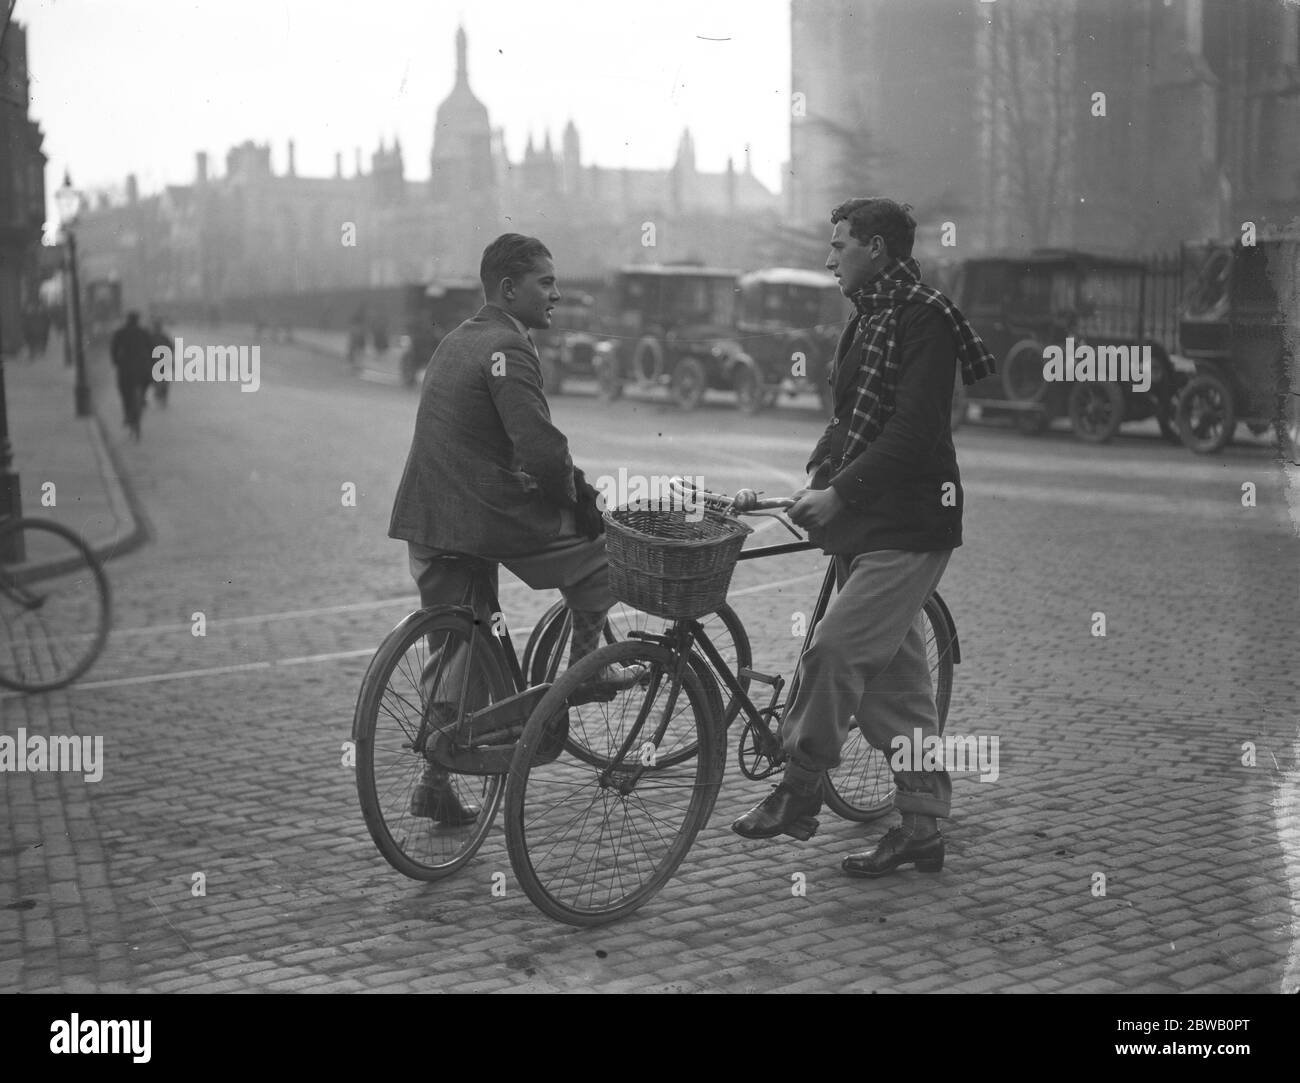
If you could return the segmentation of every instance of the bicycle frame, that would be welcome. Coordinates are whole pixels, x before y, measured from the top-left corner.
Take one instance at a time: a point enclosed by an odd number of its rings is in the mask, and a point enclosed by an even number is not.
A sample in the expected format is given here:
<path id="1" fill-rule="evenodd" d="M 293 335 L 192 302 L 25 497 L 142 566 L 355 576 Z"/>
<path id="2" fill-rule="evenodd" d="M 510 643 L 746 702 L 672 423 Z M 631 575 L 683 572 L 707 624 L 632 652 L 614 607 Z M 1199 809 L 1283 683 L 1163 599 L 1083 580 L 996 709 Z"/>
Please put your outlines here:
<path id="1" fill-rule="evenodd" d="M 696 645 L 733 698 L 723 716 L 737 703 L 746 716 L 747 724 L 767 734 L 769 747 L 760 751 L 771 760 L 774 768 L 783 760 L 778 739 L 764 722 L 762 714 L 721 655 L 697 619 L 677 620 L 664 634 L 636 631 L 631 633 L 632 637 L 660 644 L 673 652 L 675 664 L 668 700 L 652 742 L 657 747 L 666 730 L 681 692 L 684 672 Z M 613 773 L 639 739 L 650 705 L 654 702 L 662 674 L 656 673 L 637 719 L 612 763 L 601 773 L 604 782 L 623 792 L 631 792 L 648 764 L 640 764 L 629 774 L 620 774 L 616 780 Z M 806 652 L 816 628 L 825 613 L 835 581 L 835 568 L 833 560 L 828 566 L 798 658 Z M 746 549 L 739 554 L 738 561 L 815 550 L 816 546 L 807 540 Z M 767 682 L 773 686 L 773 699 L 766 711 L 774 711 L 785 680 L 779 676 Z M 798 664 L 797 660 L 791 696 L 798 685 Z"/>
<path id="2" fill-rule="evenodd" d="M 766 678 L 750 671 L 751 675 L 773 687 L 772 700 L 766 709 L 759 709 L 716 648 L 698 620 L 679 620 L 662 635 L 641 631 L 630 633 L 633 637 L 655 642 L 672 650 L 677 662 L 667 706 L 653 741 L 657 746 L 663 736 L 681 690 L 682 673 L 692 652 L 697 646 L 732 698 L 723 714 L 724 718 L 738 704 L 755 736 L 755 752 L 769 760 L 770 766 L 759 778 L 772 773 L 785 759 L 778 733 L 773 731 L 764 716 L 773 717 L 786 680 L 780 676 Z M 786 705 L 792 702 L 799 686 L 800 662 L 810 646 L 814 634 L 827 609 L 838 580 L 833 557 L 828 564 L 805 635 L 797 656 Z M 817 546 L 807 539 L 744 550 L 738 555 L 738 561 L 816 550 Z M 953 664 L 960 663 L 960 653 L 955 625 L 946 604 L 937 592 L 931 595 L 942 612 L 950 638 Z M 636 740 L 645 719 L 640 716 L 615 761 L 617 765 Z M 629 782 L 633 785 L 644 769 L 639 767 Z M 645 701 L 646 705 L 653 702 L 655 687 Z"/>

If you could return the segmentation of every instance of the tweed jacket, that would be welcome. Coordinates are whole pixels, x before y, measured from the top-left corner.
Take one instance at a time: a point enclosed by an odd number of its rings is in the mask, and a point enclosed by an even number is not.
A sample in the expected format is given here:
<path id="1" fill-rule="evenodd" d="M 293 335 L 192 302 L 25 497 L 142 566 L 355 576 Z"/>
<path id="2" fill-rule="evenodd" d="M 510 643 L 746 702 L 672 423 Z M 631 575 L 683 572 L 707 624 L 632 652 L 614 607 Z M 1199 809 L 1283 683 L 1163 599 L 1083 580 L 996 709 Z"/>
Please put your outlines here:
<path id="1" fill-rule="evenodd" d="M 846 504 L 823 530 L 812 529 L 808 536 L 828 554 L 849 555 L 888 549 L 927 551 L 956 548 L 962 544 L 963 493 L 951 432 L 951 406 L 957 366 L 957 343 L 941 312 L 926 304 L 905 304 L 900 311 L 897 338 L 901 369 L 895 395 L 895 409 L 880 434 L 856 459 L 835 470 L 853 414 L 863 344 L 855 335 L 860 317 L 852 319 L 841 337 L 833 370 L 835 414 L 807 463 L 814 490 L 833 486 Z"/>
<path id="2" fill-rule="evenodd" d="M 487 304 L 477 314 L 448 334 L 435 350 L 423 380 L 413 439 L 396 497 L 389 526 L 389 537 L 490 559 L 504 559 L 536 553 L 560 533 L 560 509 L 576 505 L 572 464 L 566 438 L 552 423 L 543 388 L 540 362 L 533 344 L 504 310 Z"/>

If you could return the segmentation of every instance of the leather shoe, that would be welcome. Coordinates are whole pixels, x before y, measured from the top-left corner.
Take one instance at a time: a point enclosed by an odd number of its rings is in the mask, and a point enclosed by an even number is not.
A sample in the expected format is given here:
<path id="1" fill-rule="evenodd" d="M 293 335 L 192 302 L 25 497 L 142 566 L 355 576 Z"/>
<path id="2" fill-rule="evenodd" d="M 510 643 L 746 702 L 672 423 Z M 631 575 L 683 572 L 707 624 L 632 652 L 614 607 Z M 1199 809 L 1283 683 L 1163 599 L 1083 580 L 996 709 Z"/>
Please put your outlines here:
<path id="1" fill-rule="evenodd" d="M 479 809 L 462 804 L 452 784 L 448 774 L 429 765 L 425 768 L 423 776 L 412 793 L 409 810 L 413 817 L 431 819 L 445 826 L 458 827 L 472 824 L 478 817 Z"/>
<path id="2" fill-rule="evenodd" d="M 916 839 L 904 833 L 900 826 L 889 830 L 874 851 L 851 855 L 842 860 L 842 869 L 851 876 L 872 878 L 886 875 L 901 866 L 912 863 L 918 872 L 935 873 L 942 869 L 945 854 L 943 836 L 938 832 L 924 839 Z"/>
<path id="3" fill-rule="evenodd" d="M 772 793 L 732 825 L 732 830 L 743 837 L 753 839 L 771 838 L 784 834 L 805 842 L 818 828 L 816 816 L 822 805 L 820 794 L 803 794 L 795 791 L 784 781 L 773 788 Z"/>

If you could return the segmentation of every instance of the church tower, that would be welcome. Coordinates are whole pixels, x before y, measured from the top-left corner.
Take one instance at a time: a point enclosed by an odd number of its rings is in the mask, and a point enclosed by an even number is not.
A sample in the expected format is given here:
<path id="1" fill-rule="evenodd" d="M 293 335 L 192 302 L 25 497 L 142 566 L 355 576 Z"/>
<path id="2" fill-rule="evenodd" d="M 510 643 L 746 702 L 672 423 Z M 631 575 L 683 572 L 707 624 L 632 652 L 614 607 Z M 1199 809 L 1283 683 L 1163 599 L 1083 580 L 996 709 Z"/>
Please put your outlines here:
<path id="1" fill-rule="evenodd" d="M 670 198 L 675 213 L 688 213 L 696 204 L 696 191 L 697 185 L 694 142 L 688 127 L 683 132 L 677 148 L 677 156 L 670 175 Z"/>
<path id="2" fill-rule="evenodd" d="M 579 134 L 571 118 L 565 126 L 562 138 L 562 159 L 561 166 L 562 188 L 566 195 L 576 197 L 581 196 L 581 182 L 582 176 Z"/>
<path id="3" fill-rule="evenodd" d="M 430 195 L 445 227 L 438 232 L 446 237 L 445 250 L 434 254 L 440 273 L 476 274 L 482 247 L 497 233 L 498 191 L 492 153 L 492 136 L 487 109 L 470 90 L 467 67 L 467 38 L 462 26 L 456 33 L 456 76 L 453 90 L 437 109 L 430 165 Z"/>

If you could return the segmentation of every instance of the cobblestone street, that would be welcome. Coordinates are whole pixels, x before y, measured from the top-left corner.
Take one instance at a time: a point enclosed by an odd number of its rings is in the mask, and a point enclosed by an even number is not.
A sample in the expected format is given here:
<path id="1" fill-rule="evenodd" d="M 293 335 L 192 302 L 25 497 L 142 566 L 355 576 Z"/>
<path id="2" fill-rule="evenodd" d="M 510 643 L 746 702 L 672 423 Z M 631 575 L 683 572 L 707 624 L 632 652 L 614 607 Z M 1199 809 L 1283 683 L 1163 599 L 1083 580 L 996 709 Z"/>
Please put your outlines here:
<path id="1" fill-rule="evenodd" d="M 2 732 L 103 736 L 104 777 L 8 772 L 0 780 L 0 991 L 959 991 L 1294 992 L 1300 976 L 1300 817 L 1297 752 L 1300 562 L 1275 449 L 1247 440 L 1204 458 L 1138 428 L 1096 448 L 1060 429 L 1032 439 L 1005 428 L 968 424 L 955 435 L 967 501 L 965 536 L 940 585 L 961 635 L 948 732 L 998 736 L 1002 756 L 997 781 L 957 777 L 943 873 L 851 881 L 838 870 L 842 855 L 868 847 L 891 821 L 852 825 L 826 811 L 811 841 L 744 842 L 727 825 L 767 791 L 736 771 L 733 729 L 723 790 L 709 822 L 674 878 L 630 919 L 585 932 L 554 924 L 533 907 L 514 880 L 499 823 L 475 859 L 452 880 L 422 885 L 391 870 L 370 842 L 344 752 L 361 677 L 380 639 L 418 603 L 402 545 L 385 537 L 393 496 L 410 440 L 416 395 L 382 378 L 358 379 L 324 351 L 264 343 L 260 391 L 244 395 L 233 385 L 177 385 L 166 409 L 148 408 L 140 444 L 125 440 L 101 357 L 97 401 L 115 474 L 148 539 L 106 563 L 114 593 L 114 628 L 103 657 L 76 685 L 44 696 L 0 693 Z M 718 397 L 690 413 L 644 397 L 604 404 L 581 385 L 551 405 L 586 473 L 696 474 L 719 492 L 746 485 L 780 496 L 796 487 L 823 422 L 809 398 L 748 418 Z M 731 597 L 753 640 L 756 669 L 787 671 L 797 649 L 791 618 L 811 609 L 823 565 L 814 553 L 740 564 Z M 39 427 L 15 422 L 14 446 L 28 510 L 94 533 L 77 504 L 101 500 L 102 477 L 69 467 L 56 508 L 36 510 L 43 467 Z M 20 401 L 73 403 L 69 373 L 53 361 L 10 373 L 11 414 L 24 416 Z M 503 575 L 502 604 L 519 640 L 554 599 Z M 1244 482 L 1257 486 L 1256 507 L 1243 507 Z M 492 894 L 493 874 L 505 873 L 505 896 Z M 771 522 L 750 543 L 778 539 Z M 339 498 L 354 483 L 356 507 Z M 1107 635 L 1090 632 L 1100 611 Z"/>

